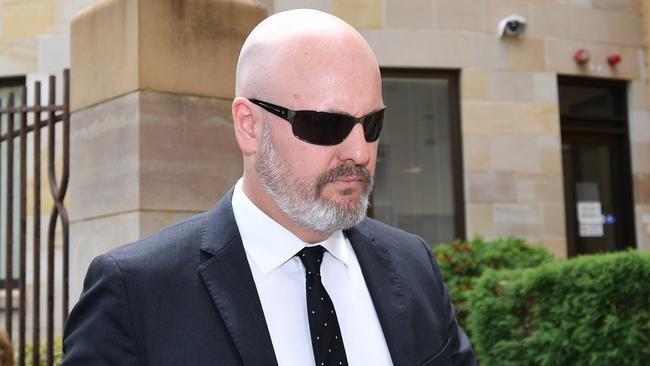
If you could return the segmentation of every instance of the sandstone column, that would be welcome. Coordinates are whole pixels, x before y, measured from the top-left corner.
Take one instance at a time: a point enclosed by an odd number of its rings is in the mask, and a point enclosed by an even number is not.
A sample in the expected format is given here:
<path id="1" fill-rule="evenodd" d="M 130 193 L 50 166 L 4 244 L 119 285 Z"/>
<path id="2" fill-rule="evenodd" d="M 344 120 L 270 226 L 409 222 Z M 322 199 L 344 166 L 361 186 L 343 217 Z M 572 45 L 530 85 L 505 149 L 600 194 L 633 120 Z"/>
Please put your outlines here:
<path id="1" fill-rule="evenodd" d="M 73 305 L 81 291 L 83 278 L 91 258 L 114 247 L 137 239 L 179 219 L 210 208 L 242 174 L 241 155 L 235 142 L 230 114 L 230 103 L 234 95 L 234 78 L 236 61 L 243 41 L 252 28 L 266 16 L 266 8 L 249 1 L 239 0 L 107 0 L 87 9 L 74 19 L 71 26 L 71 177 L 69 194 L 71 245 L 70 297 Z"/>

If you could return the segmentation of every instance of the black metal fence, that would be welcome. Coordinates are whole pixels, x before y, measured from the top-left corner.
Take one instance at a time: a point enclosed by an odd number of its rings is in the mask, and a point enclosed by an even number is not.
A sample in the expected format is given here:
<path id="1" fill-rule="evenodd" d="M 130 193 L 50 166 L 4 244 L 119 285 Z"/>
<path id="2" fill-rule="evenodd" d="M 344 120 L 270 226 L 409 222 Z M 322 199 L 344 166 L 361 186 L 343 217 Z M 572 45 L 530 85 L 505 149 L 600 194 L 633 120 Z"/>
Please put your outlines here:
<path id="1" fill-rule="evenodd" d="M 5 297 L 4 310 L 5 314 L 3 327 L 11 338 L 13 333 L 18 335 L 17 341 L 13 338 L 19 366 L 24 366 L 28 355 L 35 366 L 41 363 L 41 306 L 43 302 L 41 295 L 41 252 L 47 253 L 46 280 L 45 319 L 46 365 L 54 365 L 55 313 L 55 298 L 61 301 L 61 324 L 65 324 L 68 312 L 69 274 L 69 222 L 64 202 L 69 180 L 69 130 L 70 124 L 69 101 L 69 69 L 63 72 L 63 104 L 56 105 L 56 78 L 50 75 L 48 86 L 47 105 L 41 105 L 41 82 L 34 83 L 34 103 L 30 107 L 27 102 L 27 91 L 24 86 L 18 98 L 12 93 L 6 102 L 0 100 L 0 171 L 4 176 L 1 181 L 6 185 L 0 188 L 3 197 L 0 227 L 4 225 L 4 238 L 0 238 L 0 243 L 4 247 L 5 259 L 4 287 Z M 42 202 L 41 175 L 42 140 L 47 147 L 47 160 L 46 165 L 50 192 L 53 201 L 47 227 L 47 241 L 43 249 L 41 243 L 41 206 Z M 32 261 L 32 300 L 27 304 L 27 273 L 28 261 Z M 55 242 L 58 238 L 61 244 L 61 268 L 55 268 Z M 61 293 L 55 295 L 56 271 L 60 271 Z M 32 227 L 28 228 L 28 194 L 32 205 Z M 27 167 L 33 167 L 32 187 L 28 186 Z M 15 314 L 13 297 L 17 287 L 18 293 L 18 313 Z M 31 334 L 32 355 L 27 354 L 27 334 Z M 18 333 L 14 332 L 13 318 L 16 314 L 18 319 Z M 19 171 L 18 187 L 14 183 L 16 166 Z M 33 152 L 32 161 L 28 161 L 28 146 Z M 19 195 L 19 207 L 14 206 L 15 194 Z M 31 324 L 27 324 L 28 311 L 32 311 Z M 32 250 L 33 258 L 27 258 L 28 247 Z M 18 257 L 17 273 L 14 264 L 16 253 Z M 61 153 L 57 163 L 57 150 Z M 28 243 L 28 230 L 32 240 Z M 57 233 L 58 219 L 61 225 Z M 19 150 L 17 157 L 14 150 Z M 15 220 L 19 227 L 14 227 Z M 47 135 L 42 137 L 42 131 Z"/>

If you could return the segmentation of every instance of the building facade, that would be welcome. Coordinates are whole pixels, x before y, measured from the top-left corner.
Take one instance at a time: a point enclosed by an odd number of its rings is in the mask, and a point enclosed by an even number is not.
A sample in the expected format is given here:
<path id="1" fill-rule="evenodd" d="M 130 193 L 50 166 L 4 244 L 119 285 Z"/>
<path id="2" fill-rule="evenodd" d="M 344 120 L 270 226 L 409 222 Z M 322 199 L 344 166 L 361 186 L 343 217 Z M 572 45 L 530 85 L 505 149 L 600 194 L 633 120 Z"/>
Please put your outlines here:
<path id="1" fill-rule="evenodd" d="M 209 208 L 241 175 L 241 161 L 229 123 L 229 100 L 234 94 L 234 60 L 247 31 L 268 13 L 307 6 L 340 16 L 361 31 L 375 51 L 382 70 L 387 118 L 380 145 L 375 191 L 370 215 L 419 234 L 432 244 L 481 235 L 489 238 L 514 235 L 541 242 L 558 257 L 626 248 L 650 249 L 650 123 L 647 64 L 650 34 L 650 3 L 640 0 L 350 0 L 184 1 L 136 0 L 6 0 L 0 3 L 0 98 L 26 84 L 33 102 L 33 81 L 41 80 L 45 89 L 48 75 L 72 68 L 72 161 L 69 206 L 71 225 L 71 298 L 76 300 L 87 265 L 94 255 L 149 233 L 180 218 Z M 522 34 L 504 35 L 500 23 L 517 19 Z"/>

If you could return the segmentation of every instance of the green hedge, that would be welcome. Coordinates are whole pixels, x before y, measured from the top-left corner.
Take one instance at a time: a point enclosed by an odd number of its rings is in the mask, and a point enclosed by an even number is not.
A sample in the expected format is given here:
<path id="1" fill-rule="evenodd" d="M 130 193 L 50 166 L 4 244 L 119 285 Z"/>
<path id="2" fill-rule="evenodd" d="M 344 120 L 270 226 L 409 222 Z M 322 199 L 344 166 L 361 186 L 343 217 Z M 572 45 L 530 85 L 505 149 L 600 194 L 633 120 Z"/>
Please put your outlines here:
<path id="1" fill-rule="evenodd" d="M 47 359 L 47 344 L 44 340 L 40 345 L 40 359 L 38 365 L 35 364 L 32 357 L 33 347 L 31 343 L 26 344 L 26 355 L 25 366 L 45 366 Z M 62 344 L 62 338 L 57 336 L 54 340 L 54 365 L 58 366 L 62 364 L 63 355 Z M 15 365 L 19 365 L 17 352 L 14 349 L 15 357 Z"/>
<path id="2" fill-rule="evenodd" d="M 472 343 L 484 365 L 650 365 L 650 253 L 629 252 L 588 256 L 546 264 L 533 269 L 506 271 L 486 271 L 468 298 L 473 313 L 467 324 L 473 336 Z"/>
<path id="3" fill-rule="evenodd" d="M 462 327 L 466 328 L 466 322 L 470 312 L 467 302 L 469 294 L 475 286 L 477 280 L 486 269 L 509 269 L 534 267 L 553 260 L 552 255 L 544 248 L 539 245 L 529 243 L 523 239 L 515 237 L 509 237 L 488 241 L 481 237 L 476 237 L 468 242 L 457 242 L 450 244 L 440 244 L 434 247 L 433 250 L 447 284 L 457 312 L 457 317 Z"/>

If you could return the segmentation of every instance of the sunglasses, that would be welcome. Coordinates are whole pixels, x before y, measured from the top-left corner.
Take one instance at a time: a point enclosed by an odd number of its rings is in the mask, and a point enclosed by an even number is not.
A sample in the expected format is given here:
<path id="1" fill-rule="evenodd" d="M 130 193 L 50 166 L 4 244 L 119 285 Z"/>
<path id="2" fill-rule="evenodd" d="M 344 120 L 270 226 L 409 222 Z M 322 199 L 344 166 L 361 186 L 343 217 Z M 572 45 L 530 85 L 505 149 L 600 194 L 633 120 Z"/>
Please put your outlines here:
<path id="1" fill-rule="evenodd" d="M 366 142 L 375 142 L 379 137 L 383 123 L 385 107 L 359 118 L 348 115 L 335 113 L 306 110 L 295 111 L 276 105 L 256 99 L 249 99 L 251 103 L 257 105 L 271 113 L 286 120 L 291 123 L 294 136 L 301 140 L 312 144 L 329 146 L 338 144 L 343 142 L 357 123 L 361 123 L 363 127 Z"/>

